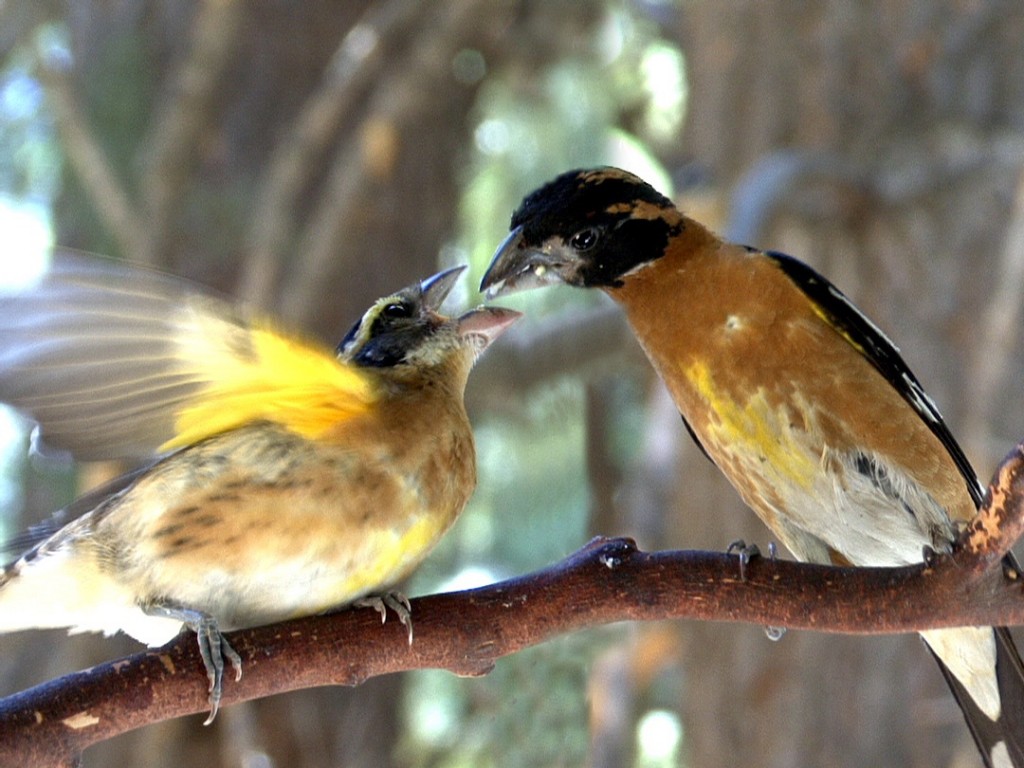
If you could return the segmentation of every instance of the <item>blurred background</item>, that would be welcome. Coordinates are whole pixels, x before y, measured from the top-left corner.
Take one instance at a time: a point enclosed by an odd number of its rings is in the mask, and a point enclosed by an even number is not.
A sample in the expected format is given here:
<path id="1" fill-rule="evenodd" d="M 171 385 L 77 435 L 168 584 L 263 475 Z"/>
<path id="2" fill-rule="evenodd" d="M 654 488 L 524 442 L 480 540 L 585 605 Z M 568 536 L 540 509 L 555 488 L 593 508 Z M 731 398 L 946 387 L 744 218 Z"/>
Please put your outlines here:
<path id="1" fill-rule="evenodd" d="M 985 478 L 1024 432 L 1020 331 L 1024 249 L 1024 7 L 1014 0 L 659 0 L 614 1 L 214 0 L 6 0 L 0 11 L 0 282 L 25 280 L 50 242 L 115 255 L 175 272 L 256 303 L 334 344 L 371 300 L 450 264 L 469 262 L 471 274 L 451 305 L 480 302 L 475 287 L 521 196 L 564 169 L 611 162 L 641 173 L 695 217 L 735 239 L 790 252 L 827 274 L 896 340 Z M 858 638 L 792 632 L 773 643 L 758 626 L 668 622 L 592 629 L 507 658 L 486 678 L 465 680 L 437 670 L 373 680 L 358 688 L 305 691 L 227 708 L 208 729 L 199 716 L 156 725 L 92 748 L 83 765 L 244 767 L 683 766 L 980 766 L 980 761 L 934 663 L 916 637 Z M 468 401 L 478 438 L 480 487 L 469 509 L 406 590 L 411 595 L 483 583 L 546 566 L 598 534 L 634 536 L 643 548 L 724 548 L 737 537 L 766 545 L 771 538 L 694 446 L 614 307 L 597 294 L 553 288 L 507 301 L 529 315 L 488 354 L 471 380 Z M 116 467 L 78 467 L 28 454 L 24 423 L 0 411 L 0 511 L 5 535 L 37 520 Z M 0 695 L 139 649 L 132 641 L 35 632 L 0 637 Z"/>

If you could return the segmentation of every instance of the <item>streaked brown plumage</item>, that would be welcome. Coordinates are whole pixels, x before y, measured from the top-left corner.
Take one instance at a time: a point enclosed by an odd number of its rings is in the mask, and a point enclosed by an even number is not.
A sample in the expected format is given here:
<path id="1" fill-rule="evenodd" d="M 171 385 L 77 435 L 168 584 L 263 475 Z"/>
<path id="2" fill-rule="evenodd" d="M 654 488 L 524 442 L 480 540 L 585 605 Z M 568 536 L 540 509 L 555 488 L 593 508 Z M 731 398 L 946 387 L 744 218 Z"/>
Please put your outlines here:
<path id="1" fill-rule="evenodd" d="M 470 370 L 480 354 L 519 314 L 485 306 L 451 319 L 436 312 L 463 269 L 449 270 L 375 302 L 332 354 L 173 279 L 82 256 L 61 254 L 39 285 L 0 300 L 0 396 L 38 418 L 43 438 L 91 457 L 149 450 L 164 451 L 158 460 L 28 551 L 0 575 L 0 631 L 65 626 L 72 631 L 124 632 L 153 646 L 168 642 L 184 622 L 196 630 L 210 677 L 212 718 L 219 702 L 224 655 L 237 661 L 220 632 L 311 614 L 385 592 L 418 565 L 463 509 L 476 483 L 475 450 L 462 396 Z"/>

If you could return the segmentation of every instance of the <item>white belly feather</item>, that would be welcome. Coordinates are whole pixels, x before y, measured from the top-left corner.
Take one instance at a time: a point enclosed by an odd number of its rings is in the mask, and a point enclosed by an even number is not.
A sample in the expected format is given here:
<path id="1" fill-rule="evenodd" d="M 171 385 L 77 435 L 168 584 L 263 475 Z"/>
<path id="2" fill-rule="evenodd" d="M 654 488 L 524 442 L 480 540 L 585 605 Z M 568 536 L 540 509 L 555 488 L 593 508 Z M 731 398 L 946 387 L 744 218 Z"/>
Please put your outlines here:
<path id="1" fill-rule="evenodd" d="M 806 431 L 814 424 L 795 426 L 792 420 L 769 406 L 760 395 L 743 406 L 721 401 L 710 403 L 718 418 L 710 423 L 702 436 L 706 449 L 747 502 L 799 560 L 828 564 L 831 550 L 858 567 L 900 566 L 921 562 L 926 547 L 946 552 L 957 534 L 946 510 L 910 476 L 897 467 L 887 466 L 869 452 L 839 451 L 821 444 L 812 453 Z M 990 627 L 928 631 L 921 635 L 988 716 L 998 720 L 1000 707 L 995 668 L 996 658 L 995 637 Z"/>

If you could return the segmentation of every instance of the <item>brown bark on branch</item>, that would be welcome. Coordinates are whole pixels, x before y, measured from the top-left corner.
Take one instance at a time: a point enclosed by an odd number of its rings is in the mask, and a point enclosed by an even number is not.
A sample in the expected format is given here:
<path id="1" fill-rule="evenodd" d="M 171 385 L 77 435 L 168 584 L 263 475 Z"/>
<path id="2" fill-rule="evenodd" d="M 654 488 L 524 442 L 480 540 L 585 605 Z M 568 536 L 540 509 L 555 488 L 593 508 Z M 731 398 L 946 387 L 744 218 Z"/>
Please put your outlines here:
<path id="1" fill-rule="evenodd" d="M 958 559 L 963 566 L 972 569 L 972 578 L 979 578 L 990 571 L 1010 553 L 1010 549 L 1024 533 L 1024 443 L 1019 443 L 1002 461 L 990 483 L 981 509 L 964 531 L 960 544 L 963 554 Z M 1015 567 L 1008 575 L 1015 579 L 1020 579 Z"/>
<path id="2" fill-rule="evenodd" d="M 742 578 L 734 555 L 688 551 L 643 553 L 628 539 L 596 539 L 560 563 L 532 574 L 475 590 L 414 599 L 415 641 L 409 645 L 405 628 L 393 620 L 381 628 L 379 615 L 366 608 L 231 633 L 230 642 L 243 658 L 244 678 L 226 681 L 222 706 L 286 691 L 325 685 L 356 685 L 376 675 L 421 668 L 442 668 L 467 677 L 486 674 L 500 658 L 559 635 L 610 622 L 679 618 L 742 622 L 836 633 L 883 634 L 962 625 L 1024 625 L 1024 578 L 999 564 L 1024 527 L 1024 445 L 1020 445 L 1008 456 L 997 474 L 983 508 L 951 555 L 935 555 L 927 563 L 901 568 L 837 568 L 754 557 L 746 566 Z M 0 701 L 0 764 L 30 766 L 73 765 L 78 754 L 89 745 L 152 722 L 207 710 L 206 677 L 191 632 L 164 648 L 135 655 L 63 677 Z"/>

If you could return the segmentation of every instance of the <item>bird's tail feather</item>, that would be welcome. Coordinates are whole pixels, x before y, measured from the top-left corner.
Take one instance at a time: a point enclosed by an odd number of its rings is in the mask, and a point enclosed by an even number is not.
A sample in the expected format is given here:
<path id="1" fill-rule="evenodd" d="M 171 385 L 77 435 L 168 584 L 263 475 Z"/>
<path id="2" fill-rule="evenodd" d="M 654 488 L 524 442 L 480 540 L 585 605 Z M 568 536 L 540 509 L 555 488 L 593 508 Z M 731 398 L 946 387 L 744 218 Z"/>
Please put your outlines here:
<path id="1" fill-rule="evenodd" d="M 996 672 L 1000 697 L 1001 710 L 999 720 L 993 721 L 980 709 L 966 690 L 936 655 L 937 660 L 945 678 L 964 716 L 969 729 L 982 755 L 987 768 L 1024 768 L 1024 665 L 1008 629 L 1004 627 L 994 628 L 996 640 Z"/>

